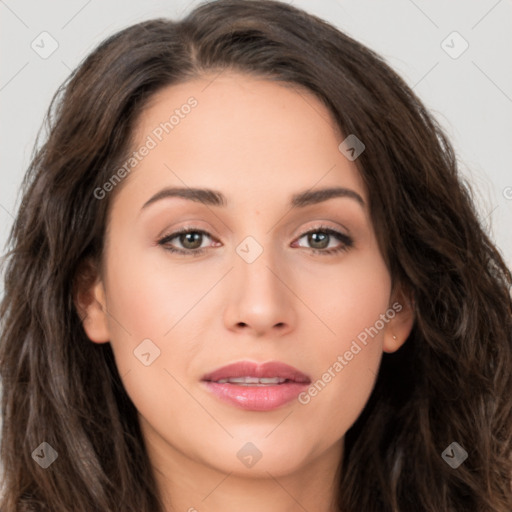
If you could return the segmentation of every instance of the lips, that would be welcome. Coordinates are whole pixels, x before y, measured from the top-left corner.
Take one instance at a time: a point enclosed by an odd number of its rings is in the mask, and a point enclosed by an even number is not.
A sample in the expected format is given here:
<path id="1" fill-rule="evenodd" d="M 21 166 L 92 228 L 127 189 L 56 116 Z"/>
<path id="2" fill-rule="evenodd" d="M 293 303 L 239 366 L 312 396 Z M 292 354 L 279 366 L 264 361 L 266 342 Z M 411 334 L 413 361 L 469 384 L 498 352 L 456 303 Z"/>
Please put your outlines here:
<path id="1" fill-rule="evenodd" d="M 280 407 L 290 402 L 311 383 L 310 377 L 295 368 L 280 362 L 270 362 L 259 365 L 248 361 L 244 361 L 225 366 L 203 376 L 202 381 L 207 390 L 223 401 L 246 410 L 259 411 L 269 411 Z"/>

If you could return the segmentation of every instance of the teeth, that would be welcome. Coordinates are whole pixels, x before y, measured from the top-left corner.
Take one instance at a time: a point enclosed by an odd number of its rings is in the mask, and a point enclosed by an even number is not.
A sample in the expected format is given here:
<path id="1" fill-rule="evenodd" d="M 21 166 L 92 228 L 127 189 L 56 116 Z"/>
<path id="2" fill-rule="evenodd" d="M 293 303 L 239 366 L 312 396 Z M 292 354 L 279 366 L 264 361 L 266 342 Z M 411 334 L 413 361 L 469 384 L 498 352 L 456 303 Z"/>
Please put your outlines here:
<path id="1" fill-rule="evenodd" d="M 286 379 L 277 377 L 271 378 L 244 377 L 238 377 L 236 378 L 221 379 L 216 382 L 219 383 L 228 383 L 240 385 L 245 386 L 256 386 L 273 385 L 280 384 L 286 381 Z"/>
<path id="2" fill-rule="evenodd" d="M 265 384 L 278 384 L 282 383 L 286 381 L 286 379 L 277 377 L 273 378 L 260 378 L 259 381 L 260 383 Z"/>

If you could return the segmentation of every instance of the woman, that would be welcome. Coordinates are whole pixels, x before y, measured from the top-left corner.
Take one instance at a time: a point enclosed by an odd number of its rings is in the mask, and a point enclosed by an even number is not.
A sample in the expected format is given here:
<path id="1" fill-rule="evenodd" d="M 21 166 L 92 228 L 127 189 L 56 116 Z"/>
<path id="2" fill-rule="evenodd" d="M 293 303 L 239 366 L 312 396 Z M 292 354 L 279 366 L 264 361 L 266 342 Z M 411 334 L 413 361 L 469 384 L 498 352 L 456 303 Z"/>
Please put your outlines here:
<path id="1" fill-rule="evenodd" d="M 134 25 L 105 40 L 83 63 L 58 94 L 49 113 L 50 135 L 27 171 L 23 201 L 13 228 L 1 312 L 3 324 L 0 352 L 3 399 L 2 463 L 5 470 L 2 511 L 291 511 L 507 511 L 511 510 L 512 337 L 511 273 L 479 223 L 467 187 L 461 183 L 451 143 L 411 90 L 377 55 L 323 21 L 286 4 L 270 1 L 221 0 L 200 6 L 180 22 L 158 19 Z"/>

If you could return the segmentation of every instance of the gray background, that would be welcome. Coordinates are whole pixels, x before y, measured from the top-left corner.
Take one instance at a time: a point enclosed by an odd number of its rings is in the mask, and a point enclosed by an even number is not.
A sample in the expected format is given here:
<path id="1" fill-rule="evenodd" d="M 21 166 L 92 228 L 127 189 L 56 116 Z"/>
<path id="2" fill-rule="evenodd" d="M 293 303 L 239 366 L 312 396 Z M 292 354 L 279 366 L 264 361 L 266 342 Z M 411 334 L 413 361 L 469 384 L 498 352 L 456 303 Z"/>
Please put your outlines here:
<path id="1" fill-rule="evenodd" d="M 512 267 L 512 238 L 509 233 L 512 216 L 512 174 L 511 169 L 512 115 L 512 4 L 510 0 L 435 1 L 405 0 L 294 0 L 288 2 L 323 18 L 382 55 L 415 91 L 444 127 L 456 150 L 462 171 L 475 190 L 477 206 L 488 230 L 502 252 L 508 264 Z M 180 17 L 200 2 L 175 0 L 168 1 L 64 0 L 30 1 L 0 0 L 0 46 L 2 65 L 0 69 L 0 107 L 1 111 L 0 140 L 0 242 L 3 255 L 5 241 L 19 202 L 19 186 L 30 159 L 36 136 L 52 96 L 73 68 L 103 39 L 128 25 L 154 17 Z M 453 58 L 463 47 L 464 41 L 448 35 L 458 32 L 469 46 L 459 57 Z M 52 38 L 59 47 L 49 56 L 43 59 L 40 53 L 51 49 Z M 51 36 L 40 36 L 45 31 Z"/>

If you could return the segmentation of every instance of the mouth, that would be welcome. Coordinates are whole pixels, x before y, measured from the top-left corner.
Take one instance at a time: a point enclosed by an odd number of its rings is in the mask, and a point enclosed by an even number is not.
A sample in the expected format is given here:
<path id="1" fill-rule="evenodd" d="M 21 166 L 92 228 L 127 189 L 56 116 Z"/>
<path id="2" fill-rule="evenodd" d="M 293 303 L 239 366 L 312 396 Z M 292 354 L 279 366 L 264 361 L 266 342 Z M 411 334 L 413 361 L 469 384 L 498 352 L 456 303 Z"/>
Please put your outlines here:
<path id="1" fill-rule="evenodd" d="M 290 402 L 311 383 L 311 379 L 305 374 L 293 367 L 280 362 L 269 362 L 261 365 L 248 361 L 243 361 L 225 366 L 203 376 L 202 381 L 207 390 L 223 402 L 246 410 L 257 411 L 269 411 L 281 407 Z"/>

